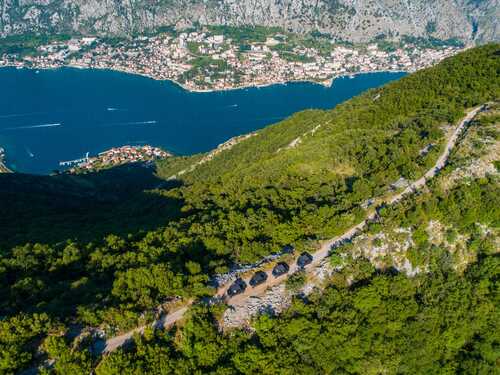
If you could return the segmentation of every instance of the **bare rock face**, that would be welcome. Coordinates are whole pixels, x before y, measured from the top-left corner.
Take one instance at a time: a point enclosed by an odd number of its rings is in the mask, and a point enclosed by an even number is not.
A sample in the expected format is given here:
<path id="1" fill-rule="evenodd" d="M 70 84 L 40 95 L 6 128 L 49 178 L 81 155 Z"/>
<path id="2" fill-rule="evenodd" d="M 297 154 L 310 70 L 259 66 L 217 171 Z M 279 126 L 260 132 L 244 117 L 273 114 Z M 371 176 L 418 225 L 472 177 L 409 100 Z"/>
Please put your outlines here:
<path id="1" fill-rule="evenodd" d="M 466 42 L 500 40 L 498 21 L 500 17 L 500 0 L 404 0 L 219 0 L 121 0 L 0 0 L 0 35 L 34 32 L 58 32 L 105 35 L 129 35 L 164 26 L 188 27 L 194 24 L 248 25 L 275 26 L 297 32 L 306 32 L 314 30 L 331 33 L 335 37 L 353 42 L 368 41 L 381 34 L 397 39 L 403 35 L 434 37 L 441 39 L 456 38 Z"/>

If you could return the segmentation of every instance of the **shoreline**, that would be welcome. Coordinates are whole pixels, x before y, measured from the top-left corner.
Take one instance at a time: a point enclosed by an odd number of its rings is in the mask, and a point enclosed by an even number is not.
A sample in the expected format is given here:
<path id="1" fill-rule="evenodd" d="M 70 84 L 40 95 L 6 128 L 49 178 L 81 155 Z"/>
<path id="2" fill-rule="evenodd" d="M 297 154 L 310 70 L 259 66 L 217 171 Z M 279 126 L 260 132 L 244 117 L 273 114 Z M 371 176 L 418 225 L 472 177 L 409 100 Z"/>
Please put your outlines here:
<path id="1" fill-rule="evenodd" d="M 105 67 L 89 67 L 85 66 L 68 64 L 55 67 L 43 67 L 9 64 L 0 66 L 0 69 L 5 68 L 27 69 L 32 70 L 55 70 L 68 68 L 73 69 L 106 71 L 123 73 L 143 77 L 160 82 L 170 82 L 184 90 L 190 93 L 211 93 L 235 91 L 255 88 L 258 89 L 278 85 L 297 84 L 302 83 L 318 85 L 327 88 L 332 88 L 334 81 L 340 78 L 353 77 L 364 74 L 387 73 L 410 73 L 413 71 L 407 70 L 376 70 L 356 72 L 333 76 L 323 81 L 319 81 L 304 79 L 271 82 L 245 85 L 224 88 L 204 89 L 198 89 L 187 86 L 175 80 L 158 78 L 144 73 L 124 69 Z"/>
<path id="2" fill-rule="evenodd" d="M 13 171 L 6 167 L 6 166 L 3 161 L 0 161 L 0 174 L 7 173 L 14 173 Z"/>
<path id="3" fill-rule="evenodd" d="M 1 147 L 0 148 L 0 174 L 7 173 L 14 173 L 14 171 L 8 168 L 6 164 L 6 154 L 5 150 Z"/>
<path id="4" fill-rule="evenodd" d="M 147 165 L 158 160 L 170 158 L 174 156 L 174 154 L 159 147 L 154 147 L 150 145 L 137 146 L 127 145 L 117 147 L 113 147 L 97 154 L 97 156 L 89 157 L 81 161 L 60 162 L 59 166 L 68 166 L 69 168 L 59 172 L 63 173 L 76 174 L 83 172 L 94 172 L 127 164 L 141 163 Z"/>

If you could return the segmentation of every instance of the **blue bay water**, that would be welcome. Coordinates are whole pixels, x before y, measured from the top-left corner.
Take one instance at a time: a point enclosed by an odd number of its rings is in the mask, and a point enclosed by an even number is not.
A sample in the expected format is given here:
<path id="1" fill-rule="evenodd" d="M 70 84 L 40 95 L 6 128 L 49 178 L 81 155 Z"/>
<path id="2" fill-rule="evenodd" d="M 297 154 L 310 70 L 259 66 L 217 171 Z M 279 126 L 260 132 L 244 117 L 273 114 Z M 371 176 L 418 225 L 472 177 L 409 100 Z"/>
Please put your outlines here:
<path id="1" fill-rule="evenodd" d="M 115 146 L 149 144 L 160 147 L 179 155 L 187 155 L 210 150 L 231 137 L 250 132 L 281 120 L 295 112 L 311 108 L 325 109 L 330 108 L 366 90 L 402 77 L 405 73 L 374 73 L 336 79 L 330 88 L 308 83 L 293 83 L 266 87 L 206 93 L 195 93 L 189 92 L 168 81 L 158 81 L 135 75 L 103 70 L 82 70 L 68 68 L 38 71 L 25 69 L 0 68 L 0 146 L 6 149 L 8 166 L 19 172 L 46 174 L 59 167 L 59 162 L 84 157 L 87 152 L 93 155 Z"/>

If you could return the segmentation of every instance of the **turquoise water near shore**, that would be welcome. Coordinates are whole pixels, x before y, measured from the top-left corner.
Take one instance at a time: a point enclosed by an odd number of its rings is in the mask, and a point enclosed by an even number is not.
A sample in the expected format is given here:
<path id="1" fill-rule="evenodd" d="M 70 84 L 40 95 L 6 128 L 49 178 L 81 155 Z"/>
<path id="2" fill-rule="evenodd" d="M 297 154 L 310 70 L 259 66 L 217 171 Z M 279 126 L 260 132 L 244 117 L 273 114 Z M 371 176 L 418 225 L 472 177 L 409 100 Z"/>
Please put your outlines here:
<path id="1" fill-rule="evenodd" d="M 105 70 L 84 70 L 68 68 L 38 71 L 27 69 L 3 68 L 0 72 L 0 146 L 6 149 L 8 167 L 19 172 L 46 174 L 59 167 L 59 162 L 84 157 L 87 152 L 93 155 L 115 146 L 148 144 L 161 147 L 178 155 L 186 155 L 210 150 L 233 136 L 244 134 L 277 122 L 298 111 L 311 108 L 325 109 L 330 108 L 366 90 L 402 77 L 405 73 L 371 73 L 339 78 L 329 87 L 308 83 L 293 83 L 264 87 L 205 93 L 188 92 L 170 81 L 157 81 L 141 76 Z"/>

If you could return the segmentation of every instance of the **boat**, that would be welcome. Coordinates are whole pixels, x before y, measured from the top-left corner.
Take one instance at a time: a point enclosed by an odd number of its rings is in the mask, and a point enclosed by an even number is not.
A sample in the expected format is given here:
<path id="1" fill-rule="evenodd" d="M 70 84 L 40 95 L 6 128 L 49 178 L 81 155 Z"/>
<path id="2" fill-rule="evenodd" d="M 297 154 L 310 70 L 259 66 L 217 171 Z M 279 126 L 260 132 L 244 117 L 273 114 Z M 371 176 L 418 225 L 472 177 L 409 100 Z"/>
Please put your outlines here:
<path id="1" fill-rule="evenodd" d="M 30 158 L 33 158 L 35 155 L 27 148 L 25 149 Z"/>

